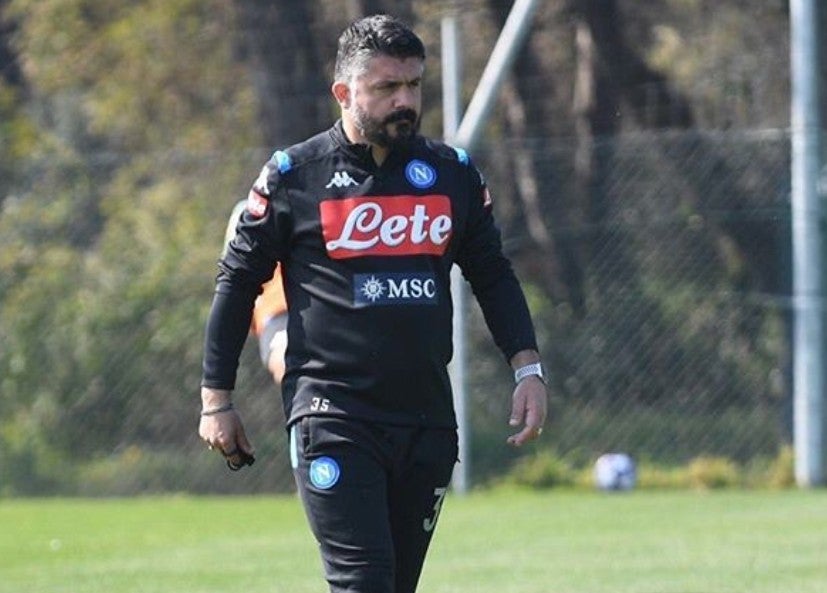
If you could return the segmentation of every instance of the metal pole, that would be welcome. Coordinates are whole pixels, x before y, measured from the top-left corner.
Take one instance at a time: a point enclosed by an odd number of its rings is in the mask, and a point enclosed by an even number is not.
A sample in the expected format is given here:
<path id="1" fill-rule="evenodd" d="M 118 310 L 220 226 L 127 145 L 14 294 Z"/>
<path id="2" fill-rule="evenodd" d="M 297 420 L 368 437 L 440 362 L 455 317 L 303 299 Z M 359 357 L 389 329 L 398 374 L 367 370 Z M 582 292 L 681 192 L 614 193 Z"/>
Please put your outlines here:
<path id="1" fill-rule="evenodd" d="M 507 70 L 511 65 L 526 36 L 534 13 L 539 3 L 535 0 L 516 0 L 511 10 L 465 114 L 460 123 L 461 105 L 461 70 L 458 27 L 455 12 L 443 18 L 441 31 L 443 84 L 444 136 L 449 143 L 471 150 L 476 144 L 482 126 L 488 117 L 494 99 Z M 458 427 L 458 437 L 461 463 L 456 466 L 453 478 L 453 487 L 459 493 L 465 493 L 469 489 L 471 461 L 470 450 L 470 423 L 467 417 L 467 351 L 465 329 L 467 310 L 467 286 L 458 268 L 454 266 L 451 273 L 451 287 L 454 305 L 453 327 L 454 355 L 450 369 Z"/>
<path id="2" fill-rule="evenodd" d="M 807 487 L 822 484 L 824 480 L 824 328 L 822 260 L 822 210 L 818 187 L 820 152 L 817 27 L 818 13 L 816 0 L 790 0 L 791 58 L 792 210 L 794 339 L 793 352 L 795 478 L 798 486 Z"/>
<path id="3" fill-rule="evenodd" d="M 503 78 L 510 68 L 528 32 L 532 18 L 539 3 L 535 0 L 516 0 L 509 14 L 483 73 L 453 141 L 457 145 L 470 150 L 475 146 L 481 128 L 487 118 Z"/>
<path id="4" fill-rule="evenodd" d="M 456 264 L 451 270 L 451 290 L 453 298 L 453 336 L 454 352 L 450 370 L 458 428 L 458 442 L 460 454 L 460 463 L 455 466 L 452 484 L 455 491 L 461 494 L 467 493 L 470 485 L 470 429 L 467 414 L 467 384 L 466 377 L 467 355 L 465 327 L 467 293 L 466 284 Z M 459 45 L 459 34 L 455 14 L 443 18 L 441 24 L 443 104 L 443 119 L 444 137 L 448 139 L 454 136 L 459 125 L 461 110 L 461 65 Z"/>

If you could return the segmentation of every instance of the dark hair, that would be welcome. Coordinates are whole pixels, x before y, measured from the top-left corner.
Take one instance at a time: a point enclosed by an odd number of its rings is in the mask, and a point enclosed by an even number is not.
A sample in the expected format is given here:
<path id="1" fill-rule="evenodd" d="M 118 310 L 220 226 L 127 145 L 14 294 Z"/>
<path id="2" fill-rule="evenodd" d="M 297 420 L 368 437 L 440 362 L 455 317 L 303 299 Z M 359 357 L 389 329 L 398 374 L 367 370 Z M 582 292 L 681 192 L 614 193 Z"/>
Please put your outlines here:
<path id="1" fill-rule="evenodd" d="M 336 81 L 348 81 L 365 70 L 370 59 L 380 54 L 402 59 L 414 56 L 425 60 L 425 48 L 420 38 L 404 23 L 398 19 L 388 15 L 380 14 L 365 17 L 353 23 L 340 34 L 334 75 Z"/>

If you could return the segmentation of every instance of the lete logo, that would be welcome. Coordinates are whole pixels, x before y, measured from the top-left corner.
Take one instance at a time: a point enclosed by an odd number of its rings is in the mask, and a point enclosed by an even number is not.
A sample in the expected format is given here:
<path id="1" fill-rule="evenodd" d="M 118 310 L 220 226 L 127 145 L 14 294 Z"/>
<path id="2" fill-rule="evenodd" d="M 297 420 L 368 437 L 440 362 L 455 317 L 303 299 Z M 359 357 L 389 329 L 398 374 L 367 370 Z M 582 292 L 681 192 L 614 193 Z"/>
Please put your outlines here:
<path id="1" fill-rule="evenodd" d="M 380 196 L 351 198 L 340 200 L 327 200 L 320 203 L 320 214 L 326 249 L 332 259 L 343 259 L 355 257 L 376 256 L 443 255 L 452 232 L 451 206 L 449 198 L 444 195 L 424 196 Z"/>

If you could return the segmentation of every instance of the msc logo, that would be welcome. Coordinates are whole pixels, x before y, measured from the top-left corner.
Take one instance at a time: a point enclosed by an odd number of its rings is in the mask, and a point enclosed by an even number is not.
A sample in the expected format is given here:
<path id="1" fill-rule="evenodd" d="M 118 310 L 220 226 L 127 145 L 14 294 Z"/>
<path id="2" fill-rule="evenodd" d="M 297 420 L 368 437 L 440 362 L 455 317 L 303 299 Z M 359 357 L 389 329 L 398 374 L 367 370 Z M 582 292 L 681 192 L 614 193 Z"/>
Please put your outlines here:
<path id="1" fill-rule="evenodd" d="M 362 306 L 409 304 L 438 304 L 436 281 L 432 273 L 375 273 L 373 274 L 356 274 L 353 279 L 354 303 Z"/>

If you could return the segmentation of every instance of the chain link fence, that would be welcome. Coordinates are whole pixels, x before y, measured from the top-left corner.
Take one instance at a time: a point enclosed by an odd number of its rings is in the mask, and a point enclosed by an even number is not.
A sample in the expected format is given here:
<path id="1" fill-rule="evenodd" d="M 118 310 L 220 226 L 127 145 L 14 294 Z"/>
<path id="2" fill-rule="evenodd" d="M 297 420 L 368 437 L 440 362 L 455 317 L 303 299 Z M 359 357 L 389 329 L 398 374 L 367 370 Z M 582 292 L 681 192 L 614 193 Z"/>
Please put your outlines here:
<path id="1" fill-rule="evenodd" d="M 677 132 L 628 135 L 594 142 L 585 153 L 575 140 L 534 139 L 482 146 L 474 156 L 489 180 L 508 251 L 525 286 L 552 381 L 551 418 L 541 441 L 519 455 L 548 450 L 585 465 L 602 452 L 621 449 L 642 460 L 674 465 L 702 455 L 721 455 L 743 462 L 774 455 L 791 440 L 789 139 L 785 133 L 768 132 Z M 236 400 L 258 453 L 255 466 L 231 475 L 217 456 L 208 453 L 196 434 L 203 323 L 209 303 L 214 264 L 197 261 L 147 288 L 143 305 L 126 310 L 117 298 L 117 278 L 103 279 L 64 311 L 59 296 L 72 281 L 44 277 L 41 287 L 55 292 L 54 309 L 28 321 L 43 324 L 36 344 L 9 338 L 0 350 L 7 376 L 0 384 L 4 413 L 5 468 L 0 474 L 8 492 L 119 494 L 153 491 L 266 492 L 293 490 L 279 391 L 261 365 L 255 340 L 250 338 L 242 358 Z M 471 305 L 468 322 L 471 478 L 477 485 L 507 470 L 518 455 L 505 445 L 512 384 L 510 371 L 491 341 L 476 305 Z M 220 251 L 221 230 L 238 195 L 201 204 L 216 222 L 204 240 Z M 236 165 L 241 179 L 251 178 L 267 154 L 254 151 Z M 3 320 L 6 330 L 28 323 L 19 315 Z M 533 171 L 536 201 L 524 179 L 514 178 Z M 135 274 L 159 274 L 157 260 Z M 30 364 L 37 358 L 49 361 L 48 372 Z M 84 436 L 75 442 L 68 429 L 80 426 Z M 192 164 L 166 161 L 158 166 L 191 168 Z M 11 406 L 22 390 L 27 405 Z M 107 307 L 107 319 L 93 313 Z"/>
<path id="2" fill-rule="evenodd" d="M 521 248 L 514 253 L 523 280 L 528 283 L 544 353 L 553 373 L 551 430 L 542 445 L 585 465 L 604 452 L 622 449 L 639 459 L 666 464 L 684 463 L 698 456 L 724 456 L 739 462 L 774 456 L 791 440 L 789 205 L 789 142 L 785 135 L 774 132 L 746 133 L 684 133 L 628 135 L 595 145 L 587 183 L 578 178 L 572 150 L 553 142 L 533 147 L 541 156 L 535 160 L 549 170 L 559 164 L 542 192 L 543 213 L 561 251 L 574 251 L 583 298 L 579 310 L 538 297 L 536 288 L 545 284 Z M 489 398 L 501 369 L 488 369 L 486 360 L 472 357 L 475 429 L 493 435 L 508 411 Z M 587 185 L 587 200 L 596 216 L 580 215 L 579 225 L 557 228 L 549 212 L 550 201 L 578 194 Z M 508 462 L 497 448 L 501 439 L 476 439 L 477 477 Z M 484 332 L 477 317 L 472 326 L 478 356 Z M 568 199 L 568 214 L 589 209 Z M 507 384 L 499 384 L 499 393 L 507 393 Z"/>

